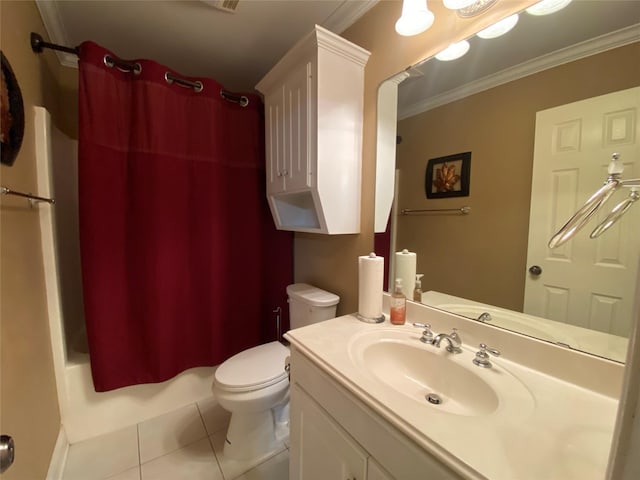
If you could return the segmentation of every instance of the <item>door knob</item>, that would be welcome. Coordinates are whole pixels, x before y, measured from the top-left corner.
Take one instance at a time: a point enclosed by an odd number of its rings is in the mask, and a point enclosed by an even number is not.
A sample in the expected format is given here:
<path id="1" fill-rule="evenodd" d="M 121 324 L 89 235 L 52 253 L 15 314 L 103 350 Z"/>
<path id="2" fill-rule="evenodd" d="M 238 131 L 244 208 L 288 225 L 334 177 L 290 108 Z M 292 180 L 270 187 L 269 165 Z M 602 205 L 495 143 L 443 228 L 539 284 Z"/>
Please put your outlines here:
<path id="1" fill-rule="evenodd" d="M 542 269 L 541 267 L 537 265 L 534 265 L 529 268 L 529 271 L 532 275 L 537 276 L 541 274 L 542 273 Z"/>
<path id="2" fill-rule="evenodd" d="M 12 464 L 14 462 L 15 454 L 15 446 L 12 437 L 5 435 L 0 435 L 0 473 L 4 473 Z"/>

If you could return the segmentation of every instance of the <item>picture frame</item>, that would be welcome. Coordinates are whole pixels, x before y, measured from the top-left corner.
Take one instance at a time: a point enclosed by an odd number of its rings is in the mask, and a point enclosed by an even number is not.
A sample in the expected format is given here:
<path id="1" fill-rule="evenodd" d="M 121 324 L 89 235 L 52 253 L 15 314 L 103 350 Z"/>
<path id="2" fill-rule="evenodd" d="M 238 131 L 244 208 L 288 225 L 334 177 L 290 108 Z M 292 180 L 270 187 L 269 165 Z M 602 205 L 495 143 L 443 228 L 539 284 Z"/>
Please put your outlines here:
<path id="1" fill-rule="evenodd" d="M 427 199 L 436 198 L 444 198 L 469 196 L 470 186 L 470 172 L 471 152 L 465 152 L 431 159 L 427 163 L 425 178 L 425 191 Z"/>

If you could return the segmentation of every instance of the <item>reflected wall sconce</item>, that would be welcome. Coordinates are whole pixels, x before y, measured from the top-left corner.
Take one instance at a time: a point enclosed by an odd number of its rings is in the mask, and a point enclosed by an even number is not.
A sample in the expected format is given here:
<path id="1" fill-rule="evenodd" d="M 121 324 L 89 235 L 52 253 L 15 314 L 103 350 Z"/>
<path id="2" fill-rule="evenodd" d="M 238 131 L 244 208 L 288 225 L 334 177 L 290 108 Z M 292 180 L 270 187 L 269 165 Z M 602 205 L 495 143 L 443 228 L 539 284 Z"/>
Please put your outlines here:
<path id="1" fill-rule="evenodd" d="M 468 41 L 464 40 L 456 43 L 451 44 L 445 49 L 436 55 L 435 58 L 442 61 L 451 61 L 460 58 L 468 52 L 470 45 Z"/>
<path id="2" fill-rule="evenodd" d="M 515 27 L 517 23 L 519 18 L 518 14 L 514 14 L 499 21 L 492 25 L 477 33 L 477 36 L 484 39 L 493 39 L 505 34 Z"/>
<path id="3" fill-rule="evenodd" d="M 403 0 L 402 12 L 401 16 L 397 21 L 395 25 L 395 29 L 398 34 L 405 36 L 411 36 L 419 34 L 427 30 L 434 23 L 434 16 L 432 12 L 428 10 L 427 4 L 427 0 Z"/>
<path id="4" fill-rule="evenodd" d="M 573 0 L 543 0 L 526 9 L 526 12 L 532 15 L 540 16 L 554 13 L 566 7 Z"/>

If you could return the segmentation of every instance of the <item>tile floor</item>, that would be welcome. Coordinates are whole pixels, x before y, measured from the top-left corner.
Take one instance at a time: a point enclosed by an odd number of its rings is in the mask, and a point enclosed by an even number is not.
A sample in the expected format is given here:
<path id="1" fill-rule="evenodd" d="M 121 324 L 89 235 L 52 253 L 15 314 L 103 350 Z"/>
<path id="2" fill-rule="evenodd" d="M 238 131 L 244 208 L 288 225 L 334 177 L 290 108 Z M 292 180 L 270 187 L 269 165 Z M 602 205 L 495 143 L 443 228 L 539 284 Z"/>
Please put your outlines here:
<path id="1" fill-rule="evenodd" d="M 192 404 L 161 416 L 118 431 L 71 445 L 69 451 L 64 473 L 63 480 L 241 480 L 288 480 L 288 469 L 289 453 L 287 448 L 255 461 L 236 461 L 224 458 L 222 452 L 229 416 L 213 398 Z"/>

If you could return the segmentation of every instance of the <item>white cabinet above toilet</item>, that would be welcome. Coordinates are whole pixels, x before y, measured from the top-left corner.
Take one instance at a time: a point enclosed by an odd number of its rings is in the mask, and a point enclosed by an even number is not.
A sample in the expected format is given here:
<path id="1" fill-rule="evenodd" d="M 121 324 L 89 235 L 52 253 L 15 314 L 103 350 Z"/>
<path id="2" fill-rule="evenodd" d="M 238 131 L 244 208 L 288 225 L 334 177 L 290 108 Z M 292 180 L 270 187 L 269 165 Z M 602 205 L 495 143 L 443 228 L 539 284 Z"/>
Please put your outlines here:
<path id="1" fill-rule="evenodd" d="M 364 83 L 364 68 L 370 53 L 317 25 L 313 31 L 295 45 L 255 87 L 265 97 L 265 134 L 267 173 L 267 195 L 277 229 L 330 234 L 360 233 L 362 127 Z"/>

